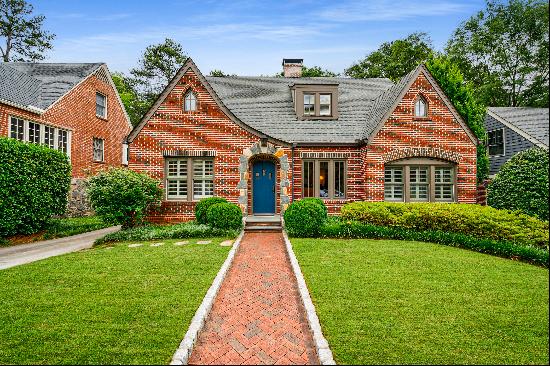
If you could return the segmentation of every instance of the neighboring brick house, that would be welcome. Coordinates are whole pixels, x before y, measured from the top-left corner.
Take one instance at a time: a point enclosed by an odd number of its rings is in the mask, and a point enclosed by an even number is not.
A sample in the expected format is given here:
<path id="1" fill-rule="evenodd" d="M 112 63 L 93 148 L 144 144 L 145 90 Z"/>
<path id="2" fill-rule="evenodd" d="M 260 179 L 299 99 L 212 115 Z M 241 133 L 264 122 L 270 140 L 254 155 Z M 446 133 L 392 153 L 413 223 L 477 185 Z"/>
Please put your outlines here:
<path id="1" fill-rule="evenodd" d="M 161 207 L 150 216 L 153 221 L 178 221 L 192 218 L 195 201 L 212 195 L 224 197 L 240 205 L 245 215 L 281 213 L 291 201 L 306 197 L 322 197 L 331 213 L 337 213 L 344 203 L 357 200 L 380 201 L 430 201 L 476 203 L 476 139 L 426 68 L 421 65 L 396 84 L 387 79 L 299 78 L 302 62 L 299 58 L 283 62 L 286 77 L 204 77 L 191 59 L 182 67 L 140 123 L 129 135 L 129 168 L 147 173 L 162 182 L 166 194 Z"/>
<path id="2" fill-rule="evenodd" d="M 488 133 L 488 148 L 490 164 L 490 175 L 493 176 L 498 172 L 501 166 L 517 153 L 533 147 L 540 147 L 548 150 L 549 142 L 549 108 L 509 107 L 488 107 L 485 119 L 485 127 Z"/>
<path id="3" fill-rule="evenodd" d="M 72 187 L 69 211 L 75 214 L 82 213 L 87 210 L 83 196 L 82 180 L 88 175 L 108 166 L 121 166 L 127 162 L 127 150 L 123 148 L 123 142 L 132 127 L 112 80 L 107 65 L 100 63 L 79 64 L 73 63 L 0 63 L 0 136 L 6 136 L 32 143 L 39 143 L 64 152 L 70 157 L 72 168 Z"/>

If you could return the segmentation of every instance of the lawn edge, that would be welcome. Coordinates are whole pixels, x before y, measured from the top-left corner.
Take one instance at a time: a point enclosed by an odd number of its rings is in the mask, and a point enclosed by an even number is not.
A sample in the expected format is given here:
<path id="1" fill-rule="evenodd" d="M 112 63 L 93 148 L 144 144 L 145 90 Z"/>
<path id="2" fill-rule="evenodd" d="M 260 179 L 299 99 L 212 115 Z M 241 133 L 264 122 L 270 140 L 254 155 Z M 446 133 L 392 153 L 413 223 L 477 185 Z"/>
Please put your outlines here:
<path id="1" fill-rule="evenodd" d="M 230 268 L 236 253 L 244 235 L 244 231 L 243 229 L 235 241 L 227 257 L 216 276 L 196 312 L 183 339 L 173 355 L 170 365 L 187 365 L 194 346 L 200 332 L 204 326 L 206 318 L 209 314 L 215 299 Z"/>
<path id="2" fill-rule="evenodd" d="M 298 289 L 302 303 L 305 309 L 309 326 L 313 336 L 313 339 L 319 360 L 321 365 L 336 365 L 332 352 L 326 339 L 323 334 L 318 317 L 316 313 L 315 307 L 312 301 L 303 275 L 297 259 L 293 250 L 292 245 L 285 230 L 283 230 L 283 236 L 288 256 L 290 260 L 292 269 L 297 281 Z"/>

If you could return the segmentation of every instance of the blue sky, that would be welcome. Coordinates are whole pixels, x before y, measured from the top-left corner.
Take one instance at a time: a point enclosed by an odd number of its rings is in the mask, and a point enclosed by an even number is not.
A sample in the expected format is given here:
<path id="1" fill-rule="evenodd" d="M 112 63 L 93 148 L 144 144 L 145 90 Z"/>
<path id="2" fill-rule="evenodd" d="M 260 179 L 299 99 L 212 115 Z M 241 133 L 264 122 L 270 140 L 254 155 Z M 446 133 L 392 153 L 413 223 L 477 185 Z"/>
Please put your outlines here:
<path id="1" fill-rule="evenodd" d="M 126 72 L 136 64 L 143 50 L 147 45 L 160 42 L 167 37 L 177 40 L 205 74 L 214 68 L 240 75 L 272 75 L 280 71 L 282 58 L 302 58 L 307 66 L 317 65 L 336 72 L 341 72 L 384 42 L 404 37 L 414 31 L 424 31 L 430 35 L 436 49 L 442 49 L 455 28 L 463 21 L 485 6 L 482 0 L 457 1 L 445 0 L 362 0 L 339 1 L 305 0 L 251 1 L 247 0 L 225 1 L 191 0 L 186 1 L 168 0 L 163 1 L 73 0 L 28 0 L 35 6 L 35 12 L 46 15 L 45 27 L 57 35 L 53 50 L 48 53 L 47 62 L 106 62 L 111 70 Z"/>

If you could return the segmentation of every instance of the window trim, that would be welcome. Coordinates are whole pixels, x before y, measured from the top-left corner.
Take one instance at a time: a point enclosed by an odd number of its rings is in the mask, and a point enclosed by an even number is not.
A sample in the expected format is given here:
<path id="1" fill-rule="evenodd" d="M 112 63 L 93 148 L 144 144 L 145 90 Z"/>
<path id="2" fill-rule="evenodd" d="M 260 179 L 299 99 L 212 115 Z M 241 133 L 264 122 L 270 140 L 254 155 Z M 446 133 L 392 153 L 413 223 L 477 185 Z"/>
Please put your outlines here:
<path id="1" fill-rule="evenodd" d="M 105 140 L 104 138 L 94 137 L 92 139 L 92 161 L 96 163 L 104 163 L 105 161 Z M 96 149 L 95 148 L 95 142 L 97 141 L 101 141 L 101 160 L 97 160 L 95 156 Z"/>
<path id="2" fill-rule="evenodd" d="M 305 164 L 313 162 L 313 196 L 307 196 L 318 198 L 325 200 L 346 200 L 348 196 L 348 184 L 347 180 L 348 174 L 348 166 L 347 159 L 339 158 L 329 158 L 325 159 L 302 159 L 302 169 L 301 192 L 302 198 L 306 198 L 304 186 L 304 178 Z M 344 197 L 334 197 L 335 183 L 335 162 L 344 162 Z M 320 197 L 320 162 L 328 162 L 328 197 Z"/>
<path id="3" fill-rule="evenodd" d="M 96 109 L 96 117 L 97 117 L 101 119 L 107 120 L 108 116 L 108 100 L 107 95 L 101 92 L 97 91 L 96 92 L 96 101 L 95 105 Z M 99 95 L 103 96 L 105 102 L 104 109 L 104 116 L 99 115 L 97 112 L 97 105 L 98 107 L 97 99 L 97 95 Z"/>
<path id="4" fill-rule="evenodd" d="M 29 123 L 33 123 L 39 125 L 40 135 L 40 140 L 38 144 L 44 145 L 55 150 L 60 151 L 58 146 L 59 140 L 60 131 L 63 131 L 67 133 L 67 144 L 66 149 L 68 150 L 64 153 L 70 158 L 71 157 L 72 135 L 72 130 L 66 128 L 62 128 L 46 123 L 33 121 L 16 115 L 8 115 L 8 124 L 7 137 L 12 138 L 11 134 L 13 123 L 12 123 L 14 118 L 23 122 L 23 139 L 13 138 L 19 141 L 36 144 L 37 143 L 29 141 L 29 132 L 28 134 Z M 53 128 L 54 130 L 53 140 L 54 144 L 53 148 L 45 144 L 45 127 Z"/>
<path id="5" fill-rule="evenodd" d="M 415 99 L 413 109 L 413 114 L 414 118 L 421 119 L 425 119 L 429 117 L 429 104 L 427 98 L 426 98 L 421 94 L 419 94 Z M 416 112 L 416 106 L 419 101 L 422 101 L 424 105 L 424 115 L 417 115 Z"/>
<path id="6" fill-rule="evenodd" d="M 199 102 L 197 94 L 190 86 L 183 94 L 183 103 L 182 108 L 184 112 L 188 113 L 197 112 L 199 109 Z M 186 99 L 188 95 L 193 95 L 195 100 L 195 109 L 187 109 L 186 106 Z"/>
<path id="7" fill-rule="evenodd" d="M 501 157 L 506 156 L 506 128 L 504 127 L 500 127 L 502 128 L 497 128 L 490 131 L 487 131 L 487 152 L 490 158 L 491 157 Z M 498 131 L 502 131 L 502 137 L 503 153 L 501 154 L 497 154 L 491 155 L 490 152 L 490 139 L 489 134 Z"/>
<path id="8" fill-rule="evenodd" d="M 193 161 L 198 160 L 207 160 L 212 161 L 213 167 L 212 173 L 213 193 L 211 197 L 215 196 L 215 159 L 210 157 L 200 157 L 165 157 L 164 160 L 164 196 L 166 201 L 177 202 L 197 202 L 204 197 L 199 198 L 195 200 L 194 189 L 194 168 Z M 187 160 L 187 198 L 175 197 L 170 197 L 168 193 L 168 161 L 179 161 L 181 160 Z"/>

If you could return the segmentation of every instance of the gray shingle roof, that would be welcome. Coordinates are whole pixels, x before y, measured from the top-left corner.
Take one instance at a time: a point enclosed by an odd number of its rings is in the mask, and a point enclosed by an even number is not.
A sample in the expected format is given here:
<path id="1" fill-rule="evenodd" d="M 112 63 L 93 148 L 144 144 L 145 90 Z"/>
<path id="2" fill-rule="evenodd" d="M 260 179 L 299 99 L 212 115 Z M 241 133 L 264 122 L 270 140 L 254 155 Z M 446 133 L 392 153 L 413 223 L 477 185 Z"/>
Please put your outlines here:
<path id="1" fill-rule="evenodd" d="M 547 108 L 510 107 L 489 107 L 488 110 L 492 112 L 535 139 L 547 147 L 549 146 L 549 109 Z"/>
<path id="2" fill-rule="evenodd" d="M 314 78 L 254 77 L 215 77 L 207 76 L 206 79 L 225 105 L 239 120 L 253 128 L 274 138 L 291 143 L 296 142 L 319 143 L 354 143 L 361 137 L 367 122 L 367 116 L 373 102 L 380 94 L 394 85 L 389 79 Z M 293 106 L 290 84 L 327 84 L 338 83 L 338 100 L 339 116 L 338 120 L 298 120 Z"/>
<path id="3" fill-rule="evenodd" d="M 77 84 L 100 67 L 103 63 L 29 63 L 17 62 L 15 63 L 1 63 L 1 68 L 4 72 L 0 74 L 0 82 L 3 86 L 1 95 L 6 96 L 4 99 L 27 106 L 30 105 L 42 109 L 46 109 L 69 91 Z"/>

